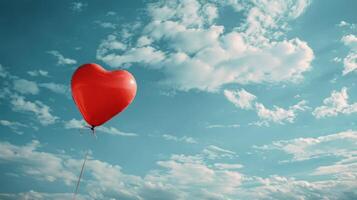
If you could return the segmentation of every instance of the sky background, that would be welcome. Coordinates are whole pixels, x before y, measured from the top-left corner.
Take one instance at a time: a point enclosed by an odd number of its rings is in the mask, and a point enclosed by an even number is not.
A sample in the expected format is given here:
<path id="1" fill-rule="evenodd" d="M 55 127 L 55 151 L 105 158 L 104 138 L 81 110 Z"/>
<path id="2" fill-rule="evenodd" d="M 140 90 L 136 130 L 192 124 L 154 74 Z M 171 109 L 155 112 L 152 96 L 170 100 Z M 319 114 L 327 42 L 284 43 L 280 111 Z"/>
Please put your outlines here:
<path id="1" fill-rule="evenodd" d="M 77 199 L 163 200 L 178 199 L 357 199 L 357 95 L 356 91 L 357 65 L 357 2 L 352 0 L 331 1 L 313 0 L 260 0 L 244 1 L 236 0 L 132 1 L 62 1 L 30 0 L 18 1 L 2 0 L 0 7 L 0 199 L 71 199 L 86 151 L 90 152 Z M 97 129 L 97 139 L 90 135 L 90 131 L 83 128 L 85 124 L 71 97 L 70 82 L 72 74 L 80 64 L 95 62 L 109 70 L 126 69 L 135 76 L 138 86 L 137 97 L 126 110 Z"/>

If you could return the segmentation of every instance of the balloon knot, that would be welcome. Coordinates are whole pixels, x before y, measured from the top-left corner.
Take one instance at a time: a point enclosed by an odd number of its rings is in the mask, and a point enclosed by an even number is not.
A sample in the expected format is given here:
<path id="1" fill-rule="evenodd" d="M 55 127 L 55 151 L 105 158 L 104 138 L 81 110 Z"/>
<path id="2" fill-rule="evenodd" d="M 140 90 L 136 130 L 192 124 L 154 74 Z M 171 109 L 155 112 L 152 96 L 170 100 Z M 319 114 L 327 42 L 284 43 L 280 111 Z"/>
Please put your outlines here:
<path id="1" fill-rule="evenodd" d="M 97 126 L 91 125 L 90 129 L 92 130 L 92 134 L 96 137 L 94 138 L 97 138 L 95 132 L 95 127 Z"/>

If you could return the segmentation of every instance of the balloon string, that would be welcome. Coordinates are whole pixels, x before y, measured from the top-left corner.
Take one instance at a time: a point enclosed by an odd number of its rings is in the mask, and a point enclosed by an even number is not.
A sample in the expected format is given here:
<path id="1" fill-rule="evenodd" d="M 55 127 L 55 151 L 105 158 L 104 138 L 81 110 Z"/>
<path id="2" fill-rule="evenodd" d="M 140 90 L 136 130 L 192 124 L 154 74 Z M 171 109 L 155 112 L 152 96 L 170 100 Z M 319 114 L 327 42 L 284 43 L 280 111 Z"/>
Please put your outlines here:
<path id="1" fill-rule="evenodd" d="M 73 197 L 73 200 L 75 200 L 77 195 L 80 183 L 84 170 L 85 166 L 88 156 L 89 150 L 87 150 L 82 166 L 79 177 L 78 178 L 75 190 Z M 95 133 L 95 126 L 86 126 L 91 129 L 92 133 L 95 137 L 97 140 L 97 137 Z M 81 131 L 80 132 L 81 134 Z"/>
<path id="2" fill-rule="evenodd" d="M 76 186 L 74 194 L 73 199 L 74 200 L 76 199 L 76 195 L 77 195 L 80 183 L 84 170 L 85 165 L 88 157 L 89 150 L 88 149 L 85 155 L 85 158 L 83 163 L 82 166 L 78 180 Z"/>

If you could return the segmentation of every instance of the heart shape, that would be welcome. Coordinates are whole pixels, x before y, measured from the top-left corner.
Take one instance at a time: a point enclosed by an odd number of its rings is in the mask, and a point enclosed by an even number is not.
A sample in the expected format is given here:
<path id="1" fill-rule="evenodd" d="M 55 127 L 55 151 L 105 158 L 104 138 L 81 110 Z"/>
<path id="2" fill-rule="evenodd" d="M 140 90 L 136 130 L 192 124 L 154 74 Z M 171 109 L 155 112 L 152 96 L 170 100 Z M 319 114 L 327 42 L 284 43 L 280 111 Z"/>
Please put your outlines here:
<path id="1" fill-rule="evenodd" d="M 101 125 L 125 109 L 133 100 L 136 94 L 137 88 L 135 78 L 128 71 L 122 70 L 108 71 L 97 64 L 91 63 L 89 64 L 85 64 L 79 67 L 73 74 L 71 82 L 72 96 L 78 108 L 86 122 L 94 128 Z"/>

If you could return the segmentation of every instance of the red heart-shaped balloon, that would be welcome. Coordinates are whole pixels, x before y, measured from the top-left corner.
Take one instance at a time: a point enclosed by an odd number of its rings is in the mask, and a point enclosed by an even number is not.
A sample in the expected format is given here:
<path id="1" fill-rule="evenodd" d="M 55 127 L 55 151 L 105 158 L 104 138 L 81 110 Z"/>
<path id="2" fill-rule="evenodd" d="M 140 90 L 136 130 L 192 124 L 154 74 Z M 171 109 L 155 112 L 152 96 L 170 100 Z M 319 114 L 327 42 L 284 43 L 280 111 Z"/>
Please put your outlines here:
<path id="1" fill-rule="evenodd" d="M 107 71 L 99 65 L 91 63 L 92 64 L 85 64 L 79 67 L 72 76 L 71 86 L 73 98 L 83 117 L 87 123 L 93 127 L 101 125 L 125 109 L 133 100 L 136 94 L 137 88 L 136 82 L 133 76 L 127 71 L 123 70 Z"/>

